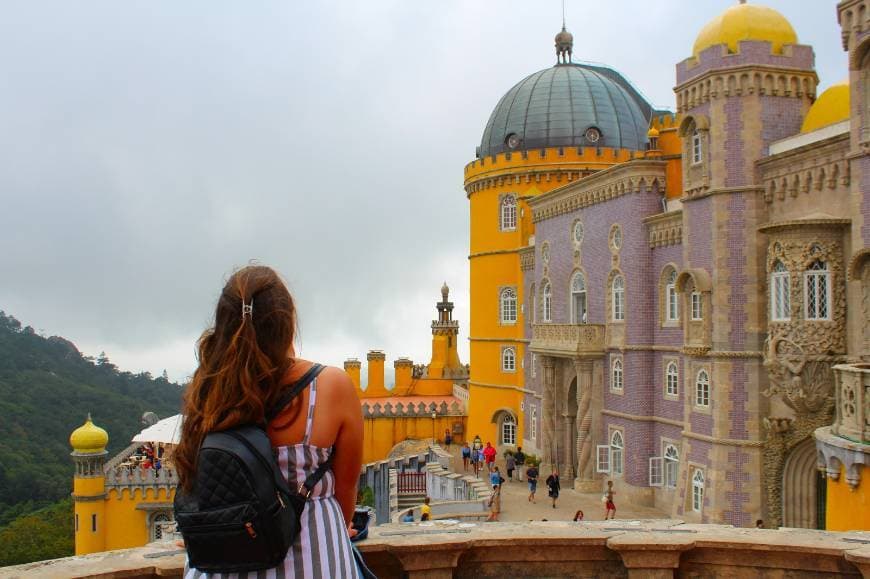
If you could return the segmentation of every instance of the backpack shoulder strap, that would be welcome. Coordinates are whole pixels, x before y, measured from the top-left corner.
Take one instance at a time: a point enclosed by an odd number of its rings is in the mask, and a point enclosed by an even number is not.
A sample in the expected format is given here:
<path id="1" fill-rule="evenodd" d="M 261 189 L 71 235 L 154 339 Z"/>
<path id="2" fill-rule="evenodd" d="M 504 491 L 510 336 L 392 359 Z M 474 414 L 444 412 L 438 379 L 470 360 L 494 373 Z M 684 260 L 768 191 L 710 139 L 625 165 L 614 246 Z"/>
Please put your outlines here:
<path id="1" fill-rule="evenodd" d="M 282 394 L 272 408 L 265 413 L 265 419 L 267 423 L 272 421 L 303 389 L 318 375 L 325 369 L 321 364 L 315 363 L 300 379 L 290 386 L 288 390 Z"/>

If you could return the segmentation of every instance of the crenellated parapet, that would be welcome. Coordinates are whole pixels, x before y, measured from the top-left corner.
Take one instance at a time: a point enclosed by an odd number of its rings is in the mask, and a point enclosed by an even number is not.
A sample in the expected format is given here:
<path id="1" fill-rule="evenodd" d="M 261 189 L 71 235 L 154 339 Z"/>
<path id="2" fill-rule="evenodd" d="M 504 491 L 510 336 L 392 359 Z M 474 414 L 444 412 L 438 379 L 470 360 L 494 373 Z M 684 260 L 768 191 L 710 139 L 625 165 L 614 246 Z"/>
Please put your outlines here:
<path id="1" fill-rule="evenodd" d="M 464 416 L 464 407 L 457 402 L 427 403 L 423 402 L 403 401 L 399 398 L 384 402 L 364 400 L 361 406 L 365 418 L 431 418 L 433 413 L 438 417 L 447 416 Z"/>
<path id="2" fill-rule="evenodd" d="M 575 186 L 562 188 L 543 195 L 529 202 L 533 212 L 533 222 L 537 222 L 560 215 L 573 212 L 581 208 L 600 203 L 622 196 L 647 191 L 665 192 L 667 162 L 648 159 L 639 159 L 634 161 L 615 166 L 585 178 Z"/>

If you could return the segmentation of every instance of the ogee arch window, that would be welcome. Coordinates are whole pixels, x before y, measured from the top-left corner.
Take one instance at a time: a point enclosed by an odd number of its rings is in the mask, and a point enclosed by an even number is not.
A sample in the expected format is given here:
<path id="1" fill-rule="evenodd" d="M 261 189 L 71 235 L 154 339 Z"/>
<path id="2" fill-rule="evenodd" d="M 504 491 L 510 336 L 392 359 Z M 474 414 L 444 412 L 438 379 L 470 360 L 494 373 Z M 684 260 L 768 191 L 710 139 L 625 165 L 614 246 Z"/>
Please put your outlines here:
<path id="1" fill-rule="evenodd" d="M 508 324 L 516 323 L 517 319 L 517 300 L 516 291 L 512 288 L 504 288 L 501 293 L 500 299 L 501 323 Z"/>
<path id="2" fill-rule="evenodd" d="M 512 230 L 516 229 L 517 219 L 517 203 L 516 198 L 512 195 L 507 195 L 502 199 L 501 208 L 501 230 Z"/>

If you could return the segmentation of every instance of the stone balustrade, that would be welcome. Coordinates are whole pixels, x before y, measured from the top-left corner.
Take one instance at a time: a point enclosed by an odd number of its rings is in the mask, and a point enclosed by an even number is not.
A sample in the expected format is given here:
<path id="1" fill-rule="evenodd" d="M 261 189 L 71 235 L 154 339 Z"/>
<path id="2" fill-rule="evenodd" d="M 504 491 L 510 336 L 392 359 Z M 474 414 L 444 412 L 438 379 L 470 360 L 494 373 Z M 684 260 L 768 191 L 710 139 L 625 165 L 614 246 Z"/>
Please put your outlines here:
<path id="1" fill-rule="evenodd" d="M 605 325 L 597 324 L 562 324 L 542 323 L 533 325 L 533 335 L 530 350 L 538 354 L 545 355 L 574 357 L 593 356 L 599 356 L 603 355 L 605 344 Z"/>
<path id="2" fill-rule="evenodd" d="M 833 434 L 858 442 L 870 443 L 870 364 L 866 363 L 836 365 L 834 369 L 835 381 L 836 418 L 831 429 Z"/>
<path id="3" fill-rule="evenodd" d="M 369 538 L 357 545 L 378 578 L 433 579 L 499 577 L 626 577 L 630 579 L 685 577 L 724 578 L 788 577 L 793 579 L 870 577 L 870 532 L 839 533 L 798 529 L 765 530 L 736 528 L 728 526 L 684 524 L 678 520 L 614 521 L 587 522 L 467 523 L 436 521 L 431 523 L 389 524 L 370 529 Z M 46 561 L 0 569 L 1 577 L 40 578 L 68 577 L 133 578 L 181 577 L 185 555 L 170 541 L 138 548 Z"/>
<path id="4" fill-rule="evenodd" d="M 177 476 L 172 468 L 166 467 L 161 468 L 159 471 L 153 468 L 146 469 L 138 467 L 126 467 L 118 466 L 105 472 L 105 485 L 107 489 L 118 488 L 145 487 L 160 487 L 175 488 L 177 481 Z"/>
<path id="5" fill-rule="evenodd" d="M 427 404 L 422 402 L 416 403 L 410 402 L 406 403 L 399 400 L 394 402 L 375 399 L 364 399 L 360 405 L 364 418 L 399 417 L 429 417 L 433 412 L 438 416 L 462 416 L 465 408 L 457 402 L 452 402 L 448 405 L 445 401 L 439 404 L 432 402 Z"/>

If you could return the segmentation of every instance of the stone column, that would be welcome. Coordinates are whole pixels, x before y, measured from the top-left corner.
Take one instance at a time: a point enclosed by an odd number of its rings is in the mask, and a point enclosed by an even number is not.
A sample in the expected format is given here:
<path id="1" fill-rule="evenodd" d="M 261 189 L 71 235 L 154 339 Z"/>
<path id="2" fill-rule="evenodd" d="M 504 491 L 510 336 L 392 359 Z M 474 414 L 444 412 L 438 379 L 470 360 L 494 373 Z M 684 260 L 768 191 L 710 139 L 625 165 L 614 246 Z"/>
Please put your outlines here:
<path id="1" fill-rule="evenodd" d="M 551 464 L 557 459 L 556 444 L 556 421 L 557 419 L 555 411 L 556 406 L 555 393 L 555 362 L 552 357 L 546 356 L 542 358 L 542 364 L 544 373 L 542 411 L 543 457 L 545 463 Z"/>
<path id="2" fill-rule="evenodd" d="M 576 420 L 577 426 L 576 436 L 577 462 L 578 467 L 575 482 L 575 489 L 585 492 L 592 492 L 597 490 L 592 461 L 593 449 L 592 422 L 592 410 L 593 364 L 590 360 L 580 359 L 574 361 L 574 366 L 577 376 L 577 402 L 578 408 Z"/>
<path id="3" fill-rule="evenodd" d="M 573 440 L 576 436 L 576 416 L 572 414 L 563 414 L 563 429 L 564 451 L 561 458 L 562 465 L 559 467 L 560 477 L 567 482 L 577 475 L 574 473 L 572 452 L 573 444 Z"/>

